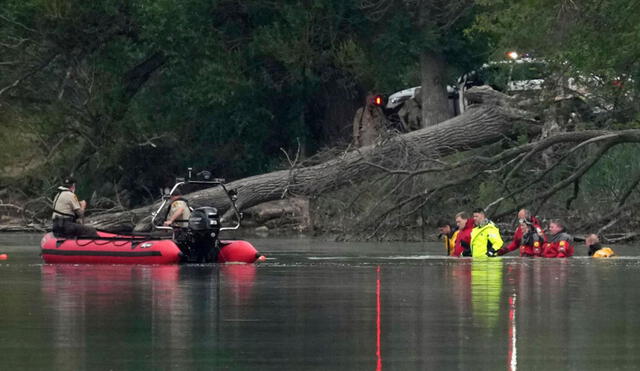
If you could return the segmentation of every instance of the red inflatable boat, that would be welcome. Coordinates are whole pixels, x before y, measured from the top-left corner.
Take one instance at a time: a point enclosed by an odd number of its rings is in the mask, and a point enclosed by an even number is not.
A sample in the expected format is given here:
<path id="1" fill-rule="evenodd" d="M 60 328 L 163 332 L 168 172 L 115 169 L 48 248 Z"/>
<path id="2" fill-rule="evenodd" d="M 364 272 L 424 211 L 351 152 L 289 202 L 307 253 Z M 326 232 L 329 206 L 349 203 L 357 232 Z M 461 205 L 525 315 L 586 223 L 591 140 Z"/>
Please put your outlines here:
<path id="1" fill-rule="evenodd" d="M 191 168 L 187 180 L 179 179 L 170 192 L 165 196 L 159 208 L 152 215 L 153 232 L 148 235 L 121 235 L 98 230 L 99 237 L 60 237 L 48 232 L 41 240 L 42 257 L 46 263 L 121 264 L 171 264 L 183 262 L 206 263 L 253 263 L 257 260 L 265 260 L 249 242 L 237 240 L 219 240 L 220 232 L 239 228 L 241 216 L 236 206 L 237 192 L 233 190 L 227 190 L 222 179 L 209 179 L 211 173 L 203 172 L 206 176 L 204 181 L 191 181 Z M 236 226 L 221 227 L 221 219 L 215 207 L 202 207 L 192 210 L 186 227 L 175 229 L 169 226 L 163 226 L 156 219 L 177 189 L 186 184 L 192 184 L 210 186 L 220 186 L 228 196 L 236 216 Z"/>
<path id="2" fill-rule="evenodd" d="M 47 263 L 104 264 L 174 264 L 184 261 L 184 255 L 176 243 L 171 239 L 151 239 L 142 237 L 117 235 L 98 231 L 101 239 L 74 239 L 56 238 L 52 233 L 48 233 L 41 239 L 42 258 Z M 261 257 L 257 250 L 249 242 L 238 240 L 233 241 L 223 240 L 220 244 L 220 250 L 216 259 L 216 263 L 253 263 Z"/>

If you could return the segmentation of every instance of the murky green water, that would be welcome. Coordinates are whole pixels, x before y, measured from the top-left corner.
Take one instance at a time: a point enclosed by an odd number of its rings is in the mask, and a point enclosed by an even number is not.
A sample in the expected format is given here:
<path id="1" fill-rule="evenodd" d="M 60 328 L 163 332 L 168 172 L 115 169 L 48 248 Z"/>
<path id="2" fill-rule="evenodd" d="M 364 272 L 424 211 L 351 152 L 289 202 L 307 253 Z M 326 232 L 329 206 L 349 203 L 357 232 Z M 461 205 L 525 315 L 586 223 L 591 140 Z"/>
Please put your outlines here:
<path id="1" fill-rule="evenodd" d="M 636 369 L 640 363 L 640 290 L 640 252 L 632 247 L 613 247 L 621 257 L 604 261 L 580 257 L 563 260 L 523 259 L 512 257 L 482 261 L 443 258 L 441 244 L 342 244 L 308 240 L 250 240 L 270 260 L 258 265 L 125 266 L 43 265 L 38 254 L 40 235 L 1 234 L 0 251 L 9 253 L 9 260 L 0 263 L 0 348 L 2 369 L 113 370 L 173 369 L 178 370 L 224 369 L 243 370 L 443 370 L 516 369 L 571 370 Z M 577 248 L 578 255 L 587 255 L 583 246 Z"/>

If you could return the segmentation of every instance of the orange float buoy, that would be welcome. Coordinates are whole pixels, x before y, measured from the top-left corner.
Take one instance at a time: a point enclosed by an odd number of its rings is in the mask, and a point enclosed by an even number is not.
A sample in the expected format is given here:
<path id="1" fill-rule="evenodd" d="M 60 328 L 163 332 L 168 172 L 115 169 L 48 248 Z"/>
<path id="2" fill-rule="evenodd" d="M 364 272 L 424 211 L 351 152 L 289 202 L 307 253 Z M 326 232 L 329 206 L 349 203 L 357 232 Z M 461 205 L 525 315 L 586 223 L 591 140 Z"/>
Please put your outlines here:
<path id="1" fill-rule="evenodd" d="M 8 259 L 8 255 L 6 254 L 0 254 L 0 260 L 6 260 Z"/>

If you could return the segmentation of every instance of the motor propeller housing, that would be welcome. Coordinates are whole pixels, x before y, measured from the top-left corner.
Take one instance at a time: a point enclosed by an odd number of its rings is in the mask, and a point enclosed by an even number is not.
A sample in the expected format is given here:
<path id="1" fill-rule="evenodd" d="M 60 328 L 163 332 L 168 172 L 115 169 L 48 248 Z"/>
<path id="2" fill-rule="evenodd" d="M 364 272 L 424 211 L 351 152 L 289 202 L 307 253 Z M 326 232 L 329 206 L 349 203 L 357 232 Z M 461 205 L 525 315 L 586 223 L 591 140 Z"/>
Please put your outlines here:
<path id="1" fill-rule="evenodd" d="M 196 209 L 192 212 L 188 222 L 188 238 L 186 242 L 186 258 L 190 261 L 202 263 L 205 262 L 215 262 L 220 248 L 220 242 L 218 238 L 220 230 L 220 220 L 218 210 L 213 207 L 201 207 Z"/>

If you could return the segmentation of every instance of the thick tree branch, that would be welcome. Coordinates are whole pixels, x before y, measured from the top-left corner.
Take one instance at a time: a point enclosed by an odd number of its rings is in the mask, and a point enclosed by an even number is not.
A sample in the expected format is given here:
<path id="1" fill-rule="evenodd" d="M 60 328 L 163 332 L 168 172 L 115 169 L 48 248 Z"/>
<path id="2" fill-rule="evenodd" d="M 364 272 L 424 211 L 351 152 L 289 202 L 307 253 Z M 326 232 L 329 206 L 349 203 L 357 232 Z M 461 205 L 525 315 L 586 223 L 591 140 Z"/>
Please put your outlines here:
<path id="1" fill-rule="evenodd" d="M 515 212 L 526 205 L 530 205 L 539 200 L 542 200 L 538 206 L 538 209 L 556 193 L 572 183 L 579 178 L 591 168 L 600 158 L 603 154 L 607 152 L 610 148 L 619 143 L 620 142 L 611 141 L 606 143 L 595 153 L 585 160 L 581 166 L 568 177 L 555 184 L 546 191 L 533 197 L 524 200 L 515 207 L 494 215 L 496 219 Z M 640 140 L 640 132 L 639 135 L 637 140 Z"/>

